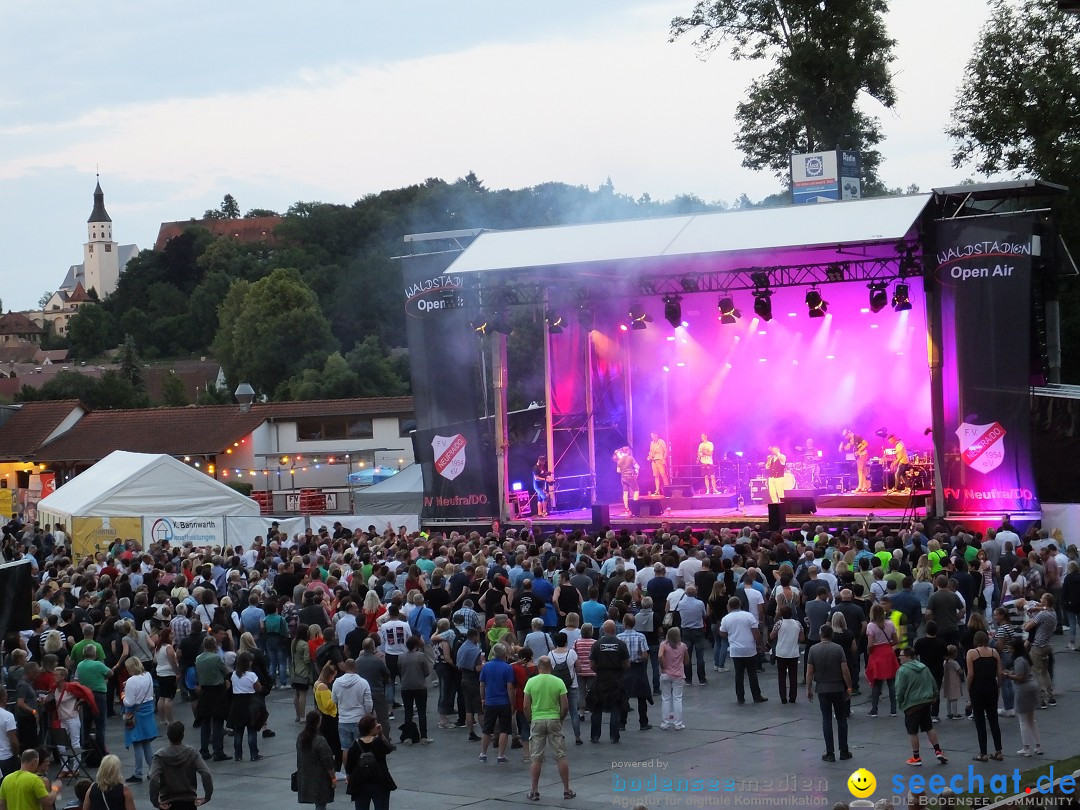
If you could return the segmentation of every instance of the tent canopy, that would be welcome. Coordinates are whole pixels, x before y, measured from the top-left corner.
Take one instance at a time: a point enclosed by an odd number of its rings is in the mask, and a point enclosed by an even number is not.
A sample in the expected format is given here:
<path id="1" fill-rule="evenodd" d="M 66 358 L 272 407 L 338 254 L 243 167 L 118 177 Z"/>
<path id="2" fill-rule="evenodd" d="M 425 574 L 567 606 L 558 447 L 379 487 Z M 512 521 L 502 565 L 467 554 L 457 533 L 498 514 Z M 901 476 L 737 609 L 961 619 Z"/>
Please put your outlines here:
<path id="1" fill-rule="evenodd" d="M 259 508 L 256 502 L 201 472 L 167 455 L 114 451 L 89 469 L 63 485 L 39 503 L 38 510 L 65 519 L 73 517 L 102 517 L 156 515 L 240 516 L 259 515 Z"/>
<path id="2" fill-rule="evenodd" d="M 419 515 L 422 507 L 423 491 L 423 483 L 422 470 L 420 464 L 411 464 L 401 471 L 378 484 L 355 492 L 353 496 L 354 510 L 358 515 L 378 514 L 393 515 Z"/>
<path id="3" fill-rule="evenodd" d="M 698 214 L 639 220 L 544 227 L 482 233 L 453 263 L 446 273 L 455 274 L 561 266 L 618 264 L 625 268 L 636 262 L 724 253 L 732 267 L 748 262 L 768 261 L 778 255 L 835 252 L 839 244 L 886 244 L 890 248 L 910 232 L 932 197 L 928 193 L 904 196 Z"/>

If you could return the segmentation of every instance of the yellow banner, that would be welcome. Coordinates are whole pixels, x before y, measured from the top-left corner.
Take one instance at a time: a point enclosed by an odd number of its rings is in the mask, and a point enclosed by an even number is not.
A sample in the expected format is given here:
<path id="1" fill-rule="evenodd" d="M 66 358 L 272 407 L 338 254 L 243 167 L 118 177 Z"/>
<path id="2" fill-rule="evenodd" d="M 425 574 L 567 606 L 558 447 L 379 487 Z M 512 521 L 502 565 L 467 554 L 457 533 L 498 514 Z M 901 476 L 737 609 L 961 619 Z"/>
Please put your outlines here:
<path id="1" fill-rule="evenodd" d="M 118 539 L 122 540 L 133 539 L 141 541 L 142 535 L 142 521 L 140 517 L 72 517 L 72 549 L 74 554 L 80 556 L 91 555 L 98 551 L 105 551 Z"/>

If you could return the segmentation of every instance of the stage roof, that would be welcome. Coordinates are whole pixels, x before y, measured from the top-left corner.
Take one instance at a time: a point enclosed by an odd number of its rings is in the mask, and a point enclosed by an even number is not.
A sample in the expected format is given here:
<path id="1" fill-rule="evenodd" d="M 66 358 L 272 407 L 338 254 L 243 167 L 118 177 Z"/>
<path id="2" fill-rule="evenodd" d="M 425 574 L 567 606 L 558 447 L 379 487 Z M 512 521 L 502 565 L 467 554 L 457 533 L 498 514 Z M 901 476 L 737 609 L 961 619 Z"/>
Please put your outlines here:
<path id="1" fill-rule="evenodd" d="M 891 245 L 908 235 L 931 199 L 930 193 L 905 196 L 697 214 L 685 216 L 524 229 L 480 234 L 446 271 L 452 274 L 517 269 L 697 256 L 723 253 L 774 254 L 850 245 L 887 243 Z"/>

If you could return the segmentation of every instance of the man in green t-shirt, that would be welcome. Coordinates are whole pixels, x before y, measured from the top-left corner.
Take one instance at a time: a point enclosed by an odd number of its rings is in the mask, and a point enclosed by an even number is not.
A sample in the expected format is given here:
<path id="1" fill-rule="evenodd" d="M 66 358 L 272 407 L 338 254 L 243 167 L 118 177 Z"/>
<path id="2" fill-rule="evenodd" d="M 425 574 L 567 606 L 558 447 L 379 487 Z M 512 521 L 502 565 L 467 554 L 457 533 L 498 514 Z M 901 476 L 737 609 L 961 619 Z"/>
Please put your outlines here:
<path id="1" fill-rule="evenodd" d="M 97 739 L 103 743 L 105 739 L 106 716 L 108 708 L 106 679 L 113 676 L 111 669 L 98 658 L 98 646 L 88 645 L 82 652 L 82 659 L 75 669 L 75 680 L 93 693 L 98 712 L 95 717 Z"/>
<path id="2" fill-rule="evenodd" d="M 94 626 L 88 623 L 82 625 L 82 630 L 83 638 L 73 646 L 69 656 L 72 662 L 69 666 L 75 666 L 83 660 L 84 654 L 84 650 L 89 646 L 95 647 L 97 654 L 97 660 L 102 663 L 105 658 L 105 651 L 101 644 L 94 639 Z"/>
<path id="3" fill-rule="evenodd" d="M 38 774 L 39 756 L 36 749 L 30 748 L 21 754 L 21 769 L 7 775 L 0 784 L 0 802 L 6 810 L 53 810 L 60 788 L 59 782 L 54 783 L 51 791 L 46 787 L 42 777 Z"/>
<path id="4" fill-rule="evenodd" d="M 562 679 L 552 674 L 552 660 L 546 655 L 540 657 L 537 665 L 538 673 L 527 681 L 524 688 L 524 713 L 530 724 L 531 787 L 529 799 L 536 802 L 540 798 L 538 785 L 546 750 L 550 744 L 564 788 L 564 800 L 577 796 L 569 787 L 569 765 L 566 759 L 565 739 L 563 731 L 563 722 L 568 712 L 567 686 Z"/>

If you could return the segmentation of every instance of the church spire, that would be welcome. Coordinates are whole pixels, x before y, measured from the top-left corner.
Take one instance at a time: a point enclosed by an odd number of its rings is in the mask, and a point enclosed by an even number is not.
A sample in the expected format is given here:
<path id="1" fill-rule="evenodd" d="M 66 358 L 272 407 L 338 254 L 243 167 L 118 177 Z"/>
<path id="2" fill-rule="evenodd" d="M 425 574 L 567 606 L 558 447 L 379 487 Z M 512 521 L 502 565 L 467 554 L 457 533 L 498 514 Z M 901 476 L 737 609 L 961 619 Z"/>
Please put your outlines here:
<path id="1" fill-rule="evenodd" d="M 111 218 L 106 211 L 104 204 L 104 197 L 99 178 L 94 193 L 94 206 L 91 214 L 87 221 L 89 223 L 96 223 L 111 222 Z"/>

